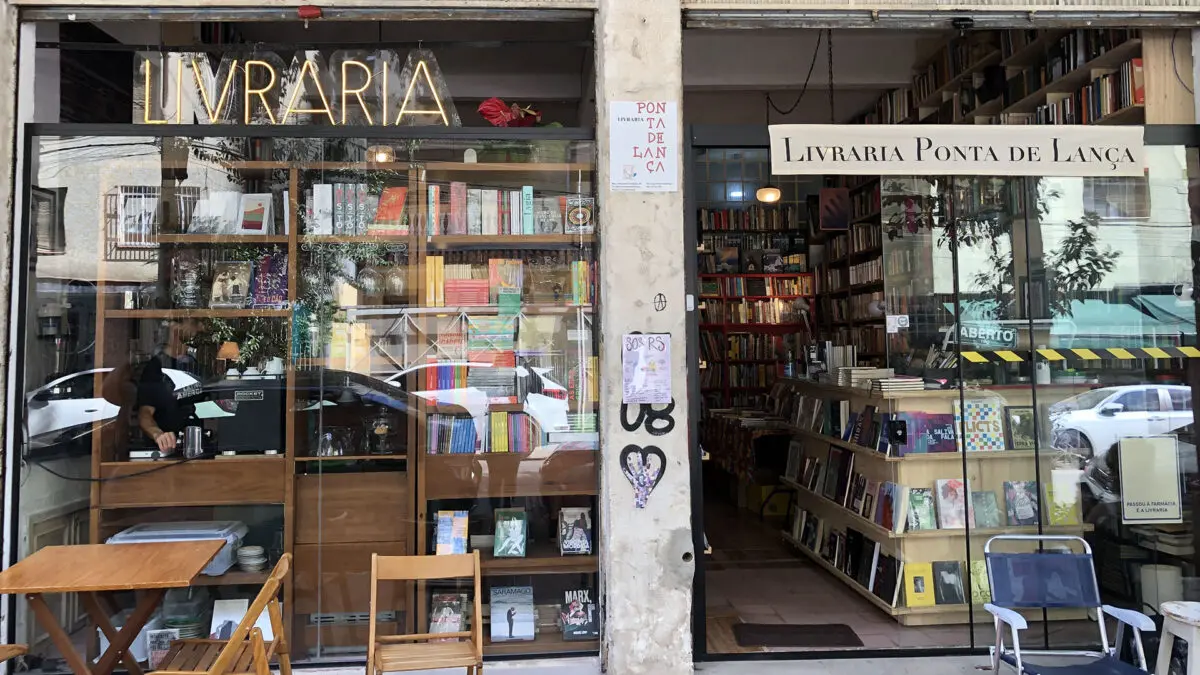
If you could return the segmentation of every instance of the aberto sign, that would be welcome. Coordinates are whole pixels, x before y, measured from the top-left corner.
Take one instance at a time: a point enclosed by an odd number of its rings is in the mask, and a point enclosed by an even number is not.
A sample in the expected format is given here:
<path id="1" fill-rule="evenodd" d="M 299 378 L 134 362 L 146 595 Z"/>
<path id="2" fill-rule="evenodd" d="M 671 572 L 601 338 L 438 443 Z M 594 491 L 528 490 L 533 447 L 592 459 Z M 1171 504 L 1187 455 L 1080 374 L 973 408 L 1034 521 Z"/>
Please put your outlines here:
<path id="1" fill-rule="evenodd" d="M 770 129 L 772 173 L 776 175 L 811 174 L 856 175 L 963 175 L 1008 176 L 1143 176 L 1146 171 L 1142 127 L 926 125 L 899 126 L 827 125 L 771 125 Z"/>

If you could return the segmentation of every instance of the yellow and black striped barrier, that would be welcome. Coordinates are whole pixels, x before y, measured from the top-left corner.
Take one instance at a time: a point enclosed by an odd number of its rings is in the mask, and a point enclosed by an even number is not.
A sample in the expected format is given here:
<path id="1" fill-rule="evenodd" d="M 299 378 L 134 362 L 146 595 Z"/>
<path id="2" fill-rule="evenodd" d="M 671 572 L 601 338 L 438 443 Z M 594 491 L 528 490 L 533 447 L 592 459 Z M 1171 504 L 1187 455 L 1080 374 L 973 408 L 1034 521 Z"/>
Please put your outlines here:
<path id="1" fill-rule="evenodd" d="M 1014 363 L 1030 361 L 1035 359 L 1051 362 L 1125 361 L 1132 360 L 1157 359 L 1200 358 L 1200 348 L 1186 347 L 1155 347 L 1050 349 L 1024 350 L 1009 350 L 1003 349 L 960 352 L 966 363 Z"/>

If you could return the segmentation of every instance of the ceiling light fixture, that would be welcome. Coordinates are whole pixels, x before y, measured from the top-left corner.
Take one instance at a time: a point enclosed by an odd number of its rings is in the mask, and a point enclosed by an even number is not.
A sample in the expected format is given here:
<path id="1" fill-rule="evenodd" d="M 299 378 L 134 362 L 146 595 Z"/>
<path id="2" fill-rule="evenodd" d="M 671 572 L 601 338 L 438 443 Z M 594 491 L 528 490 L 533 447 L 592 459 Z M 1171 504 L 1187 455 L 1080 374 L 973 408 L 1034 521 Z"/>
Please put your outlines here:
<path id="1" fill-rule="evenodd" d="M 768 183 L 762 187 L 757 189 L 755 195 L 757 200 L 762 203 L 771 204 L 779 202 L 782 196 L 781 190 L 772 184 L 768 178 Z M 766 125 L 769 133 L 770 122 L 771 102 L 769 93 L 765 94 L 766 112 Z"/>

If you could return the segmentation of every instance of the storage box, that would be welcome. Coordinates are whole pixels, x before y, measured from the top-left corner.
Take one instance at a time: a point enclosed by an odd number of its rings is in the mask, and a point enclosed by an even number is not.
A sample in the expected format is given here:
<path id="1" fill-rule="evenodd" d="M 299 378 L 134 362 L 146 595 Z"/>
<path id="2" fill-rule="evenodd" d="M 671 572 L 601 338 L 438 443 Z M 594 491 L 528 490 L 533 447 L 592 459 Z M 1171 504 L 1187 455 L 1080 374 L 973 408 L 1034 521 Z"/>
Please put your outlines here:
<path id="1" fill-rule="evenodd" d="M 786 514 L 788 503 L 789 491 L 782 486 L 774 485 L 760 485 L 752 483 L 748 485 L 746 497 L 746 509 L 756 514 L 762 513 L 766 517 L 783 518 Z M 766 509 L 762 510 L 765 503 Z"/>
<path id="2" fill-rule="evenodd" d="M 248 527 L 244 523 L 236 521 L 187 521 L 170 523 L 149 523 L 133 526 L 113 536 L 106 541 L 110 544 L 213 540 L 217 539 L 224 540 L 226 544 L 203 571 L 206 576 L 221 576 L 236 563 L 236 552 L 248 531 Z"/>

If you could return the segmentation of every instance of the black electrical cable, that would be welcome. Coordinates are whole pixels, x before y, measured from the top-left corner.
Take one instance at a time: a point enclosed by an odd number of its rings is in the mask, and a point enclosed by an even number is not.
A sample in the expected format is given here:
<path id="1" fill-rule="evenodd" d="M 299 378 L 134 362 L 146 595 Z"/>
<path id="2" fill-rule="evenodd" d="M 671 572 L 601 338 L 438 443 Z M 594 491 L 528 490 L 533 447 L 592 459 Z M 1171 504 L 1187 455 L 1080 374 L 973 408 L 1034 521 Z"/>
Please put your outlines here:
<path id="1" fill-rule="evenodd" d="M 795 102 L 785 111 L 776 106 L 768 92 L 766 98 L 768 104 L 778 115 L 787 115 L 793 112 L 797 107 L 803 98 L 807 91 L 811 77 L 815 68 L 817 56 L 821 45 L 823 34 L 818 32 L 817 37 L 806 78 Z"/>
<path id="2" fill-rule="evenodd" d="M 1175 42 L 1179 29 L 1176 29 L 1172 34 L 1170 48 L 1172 60 L 1172 66 L 1174 75 L 1184 89 L 1190 94 L 1194 95 L 1194 91 L 1185 81 L 1181 76 L 1179 72 L 1175 48 Z"/>

